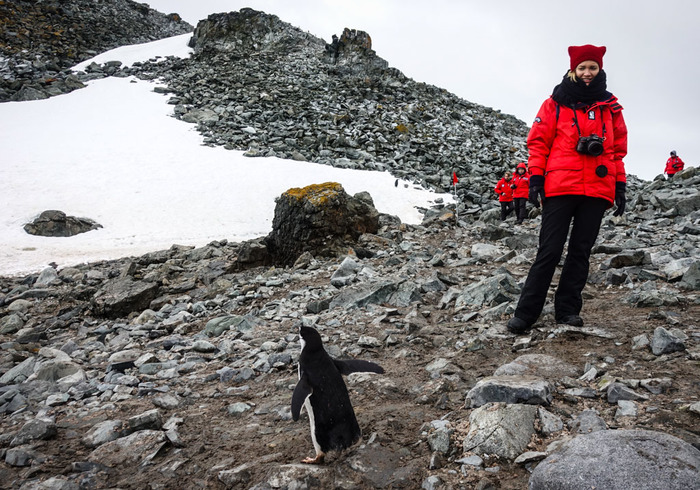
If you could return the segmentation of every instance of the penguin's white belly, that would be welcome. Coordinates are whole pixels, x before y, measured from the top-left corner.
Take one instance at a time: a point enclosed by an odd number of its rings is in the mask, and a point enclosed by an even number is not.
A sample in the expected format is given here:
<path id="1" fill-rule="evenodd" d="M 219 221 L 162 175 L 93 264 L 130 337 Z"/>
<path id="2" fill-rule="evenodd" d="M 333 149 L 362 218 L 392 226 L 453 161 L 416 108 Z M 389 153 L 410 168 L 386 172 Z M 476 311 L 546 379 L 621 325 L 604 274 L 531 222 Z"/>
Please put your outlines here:
<path id="1" fill-rule="evenodd" d="M 322 452 L 320 445 L 318 444 L 315 432 L 315 418 L 309 395 L 304 402 L 304 406 L 309 417 L 310 425 L 310 429 L 312 441 L 314 448 L 317 454 L 321 454 Z"/>

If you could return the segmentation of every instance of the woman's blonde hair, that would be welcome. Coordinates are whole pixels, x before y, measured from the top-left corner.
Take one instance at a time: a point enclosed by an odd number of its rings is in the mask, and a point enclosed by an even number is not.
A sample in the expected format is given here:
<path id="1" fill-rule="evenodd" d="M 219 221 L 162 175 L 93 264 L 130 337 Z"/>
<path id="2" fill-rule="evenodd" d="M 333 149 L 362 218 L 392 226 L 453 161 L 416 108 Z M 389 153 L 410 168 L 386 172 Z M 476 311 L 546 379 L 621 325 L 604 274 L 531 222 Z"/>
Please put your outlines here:
<path id="1" fill-rule="evenodd" d="M 575 74 L 575 71 L 571 70 L 569 70 L 566 76 L 573 82 L 577 82 L 578 79 L 577 78 Z"/>

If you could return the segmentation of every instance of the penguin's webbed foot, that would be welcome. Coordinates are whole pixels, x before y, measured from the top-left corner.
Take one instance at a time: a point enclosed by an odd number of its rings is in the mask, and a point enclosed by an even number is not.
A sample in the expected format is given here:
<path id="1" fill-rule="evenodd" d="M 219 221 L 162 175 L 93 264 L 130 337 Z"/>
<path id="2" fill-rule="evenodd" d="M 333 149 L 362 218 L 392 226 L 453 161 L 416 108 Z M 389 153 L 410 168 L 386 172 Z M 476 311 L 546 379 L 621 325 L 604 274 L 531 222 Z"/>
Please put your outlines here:
<path id="1" fill-rule="evenodd" d="M 302 460 L 301 462 L 307 464 L 323 464 L 325 455 L 324 453 L 318 453 L 315 458 L 308 457 Z"/>

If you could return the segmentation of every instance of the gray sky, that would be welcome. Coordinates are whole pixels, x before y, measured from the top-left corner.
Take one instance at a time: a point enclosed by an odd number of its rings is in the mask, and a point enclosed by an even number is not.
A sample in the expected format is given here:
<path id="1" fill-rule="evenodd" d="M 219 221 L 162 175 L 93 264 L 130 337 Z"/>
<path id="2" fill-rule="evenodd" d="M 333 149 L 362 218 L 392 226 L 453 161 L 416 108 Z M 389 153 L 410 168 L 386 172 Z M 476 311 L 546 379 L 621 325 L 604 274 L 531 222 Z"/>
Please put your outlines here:
<path id="1" fill-rule="evenodd" d="M 687 166 L 700 166 L 700 93 L 696 92 L 700 79 L 700 64 L 697 53 L 700 48 L 700 3 L 695 0 L 589 0 L 584 2 L 560 0 L 422 0 L 246 0 L 146 0 L 150 6 L 165 13 L 176 12 L 193 25 L 211 13 L 233 11 L 248 7 L 277 15 L 280 19 L 328 41 L 346 27 L 363 30 L 370 34 L 376 53 L 412 79 L 444 88 L 469 101 L 501 110 L 531 124 L 540 106 L 569 67 L 568 45 L 592 44 L 608 46 L 603 67 L 608 75 L 608 88 L 622 103 L 629 132 L 629 152 L 625 160 L 627 172 L 649 180 L 663 172 L 670 150 L 676 150 Z"/>

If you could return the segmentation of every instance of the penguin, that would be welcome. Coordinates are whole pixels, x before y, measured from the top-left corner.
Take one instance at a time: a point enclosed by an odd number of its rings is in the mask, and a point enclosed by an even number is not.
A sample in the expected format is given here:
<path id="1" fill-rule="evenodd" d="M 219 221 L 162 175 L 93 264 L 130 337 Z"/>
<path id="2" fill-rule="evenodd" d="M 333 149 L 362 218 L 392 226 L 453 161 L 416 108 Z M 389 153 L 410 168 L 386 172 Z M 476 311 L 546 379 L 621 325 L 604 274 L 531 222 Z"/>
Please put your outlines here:
<path id="1" fill-rule="evenodd" d="M 299 420 L 302 405 L 306 410 L 310 421 L 311 437 L 316 454 L 314 458 L 308 457 L 301 461 L 308 464 L 323 464 L 325 454 L 331 450 L 343 450 L 357 442 L 361 437 L 361 432 L 342 376 L 355 372 L 365 372 L 384 373 L 383 367 L 372 362 L 361 360 L 340 360 L 331 358 L 323 347 L 321 336 L 314 328 L 301 326 L 300 333 L 301 352 L 298 364 L 298 374 L 299 380 L 293 392 L 291 408 L 293 421 Z"/>

